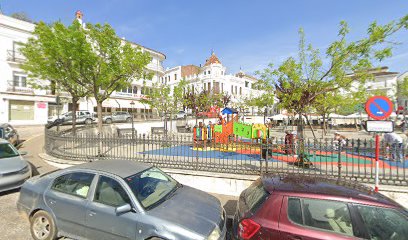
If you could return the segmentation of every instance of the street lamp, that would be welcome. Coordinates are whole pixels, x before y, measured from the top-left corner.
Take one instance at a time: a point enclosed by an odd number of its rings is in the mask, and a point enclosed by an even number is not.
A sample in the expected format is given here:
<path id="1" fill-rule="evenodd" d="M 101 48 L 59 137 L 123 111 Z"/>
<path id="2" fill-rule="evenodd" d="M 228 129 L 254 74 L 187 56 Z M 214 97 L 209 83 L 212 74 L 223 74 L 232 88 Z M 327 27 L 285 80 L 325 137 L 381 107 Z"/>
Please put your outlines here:
<path id="1" fill-rule="evenodd" d="M 131 101 L 130 103 L 132 111 L 132 126 L 131 124 L 132 130 L 132 139 L 134 139 L 134 112 L 133 114 L 134 109 L 134 105 L 135 105 L 134 101 Z"/>

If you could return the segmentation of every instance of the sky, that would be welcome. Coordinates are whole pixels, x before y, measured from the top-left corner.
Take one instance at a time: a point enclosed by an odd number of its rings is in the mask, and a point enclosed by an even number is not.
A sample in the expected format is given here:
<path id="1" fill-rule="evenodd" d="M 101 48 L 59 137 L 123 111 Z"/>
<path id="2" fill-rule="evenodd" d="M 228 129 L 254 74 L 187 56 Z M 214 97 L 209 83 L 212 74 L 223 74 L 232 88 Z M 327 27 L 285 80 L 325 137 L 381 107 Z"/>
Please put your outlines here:
<path id="1" fill-rule="evenodd" d="M 49 23 L 59 20 L 68 25 L 73 21 L 76 9 L 84 12 L 84 21 L 91 23 L 108 23 L 113 26 L 119 36 L 165 54 L 164 68 L 192 64 L 203 65 L 213 50 L 229 73 L 235 73 L 241 69 L 250 74 L 263 69 L 271 62 L 276 66 L 288 57 L 297 55 L 299 38 L 298 29 L 303 28 L 306 35 L 306 41 L 324 53 L 327 46 L 336 39 L 340 20 L 347 21 L 351 30 L 349 40 L 357 40 L 365 36 L 367 28 L 371 22 L 376 21 L 381 24 L 387 23 L 408 14 L 408 0 L 402 0 L 287 0 L 283 1 L 267 0 L 152 0 L 25 0 L 0 0 L 0 4 L 3 14 L 9 15 L 15 12 L 23 12 L 36 22 L 41 21 Z M 390 71 L 403 72 L 408 71 L 408 31 L 404 30 L 393 36 L 391 40 L 400 43 L 394 47 L 393 56 L 377 65 L 388 66 Z"/>

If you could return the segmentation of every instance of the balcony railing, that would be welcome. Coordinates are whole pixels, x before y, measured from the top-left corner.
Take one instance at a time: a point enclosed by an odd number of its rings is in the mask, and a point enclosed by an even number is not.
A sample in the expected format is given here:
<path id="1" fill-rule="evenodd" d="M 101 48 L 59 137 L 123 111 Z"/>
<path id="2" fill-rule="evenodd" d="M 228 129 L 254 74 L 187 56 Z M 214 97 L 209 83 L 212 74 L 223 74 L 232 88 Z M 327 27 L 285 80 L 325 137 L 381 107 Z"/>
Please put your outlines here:
<path id="1" fill-rule="evenodd" d="M 21 52 L 13 50 L 7 50 L 7 61 L 15 62 L 17 63 L 21 63 L 25 61 L 26 60 L 24 56 L 21 53 Z"/>
<path id="2" fill-rule="evenodd" d="M 11 81 L 7 81 L 7 91 L 10 92 L 15 92 L 30 93 L 34 93 L 34 90 L 31 88 L 27 86 L 21 86 L 26 84 L 21 84 L 21 82 Z"/>

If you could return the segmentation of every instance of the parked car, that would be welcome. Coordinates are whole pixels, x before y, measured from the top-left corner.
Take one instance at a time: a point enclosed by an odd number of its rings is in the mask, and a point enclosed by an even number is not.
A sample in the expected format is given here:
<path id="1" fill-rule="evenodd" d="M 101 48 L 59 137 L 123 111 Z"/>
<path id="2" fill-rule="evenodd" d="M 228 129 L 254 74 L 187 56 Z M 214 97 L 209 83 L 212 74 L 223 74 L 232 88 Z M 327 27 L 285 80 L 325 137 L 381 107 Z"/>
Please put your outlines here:
<path id="1" fill-rule="evenodd" d="M 75 239 L 191 239 L 206 239 L 211 240 L 224 239 L 226 232 L 225 212 L 218 199 L 204 192 L 181 184 L 157 168 L 150 165 L 131 161 L 109 160 L 104 160 L 79 165 L 38 177 L 34 177 L 22 186 L 17 204 L 19 211 L 29 218 L 32 237 L 37 240 L 42 239 L 53 239 L 58 236 L 63 236 Z"/>
<path id="2" fill-rule="evenodd" d="M 48 124 L 71 124 L 73 115 L 72 111 L 69 111 L 69 112 L 62 114 L 58 116 L 49 117 L 48 120 Z M 80 111 L 76 111 L 76 123 L 79 124 L 91 124 L 95 119 L 93 115 L 89 111 L 83 110 L 78 110 Z"/>
<path id="3" fill-rule="evenodd" d="M 109 124 L 115 122 L 132 122 L 132 116 L 130 113 L 126 112 L 118 111 L 119 112 L 114 112 L 110 115 L 105 116 L 102 118 L 104 123 L 108 123 Z"/>
<path id="4" fill-rule="evenodd" d="M 179 111 L 176 115 L 176 119 L 186 119 L 187 117 L 187 113 L 184 111 Z"/>
<path id="5" fill-rule="evenodd" d="M 32 172 L 30 164 L 21 156 L 27 154 L 24 152 L 20 152 L 10 143 L 4 139 L 0 139 L 0 192 L 1 192 L 18 188 L 29 178 L 31 177 Z"/>
<path id="6" fill-rule="evenodd" d="M 19 139 L 19 135 L 16 130 L 11 125 L 7 123 L 2 123 L 4 124 L 0 124 L 0 138 L 7 140 L 9 142 L 15 146 L 17 146 L 18 145 L 20 141 Z"/>
<path id="7" fill-rule="evenodd" d="M 319 239 L 329 239 L 333 240 L 342 239 L 386 239 L 397 240 L 407 239 L 408 233 L 408 213 L 402 206 L 379 193 L 375 193 L 372 189 L 359 184 L 355 182 L 319 177 L 292 175 L 282 177 L 274 175 L 268 175 L 257 180 L 247 189 L 241 193 L 234 218 L 232 234 L 234 239 L 300 239 L 304 240 Z"/>

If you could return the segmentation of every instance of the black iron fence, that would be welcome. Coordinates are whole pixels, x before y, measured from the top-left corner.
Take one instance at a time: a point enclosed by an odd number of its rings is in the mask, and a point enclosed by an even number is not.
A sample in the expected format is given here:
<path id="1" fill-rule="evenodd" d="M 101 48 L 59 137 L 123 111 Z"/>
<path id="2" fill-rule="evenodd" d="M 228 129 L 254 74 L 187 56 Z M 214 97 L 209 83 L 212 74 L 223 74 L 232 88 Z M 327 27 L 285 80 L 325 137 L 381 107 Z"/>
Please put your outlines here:
<path id="1" fill-rule="evenodd" d="M 375 144 L 373 140 L 365 140 L 353 139 L 342 142 L 331 140 L 318 140 L 308 139 L 303 142 L 298 140 L 292 143 L 285 142 L 283 138 L 273 138 L 261 141 L 248 141 L 244 139 L 230 139 L 228 144 L 217 143 L 214 139 L 203 141 L 193 141 L 192 134 L 180 134 L 176 136 L 129 134 L 97 134 L 91 129 L 80 130 L 74 135 L 69 131 L 57 132 L 52 129 L 45 129 L 45 150 L 49 155 L 59 158 L 74 161 L 89 161 L 109 159 L 124 159 L 150 163 L 161 167 L 188 170 L 257 175 L 267 172 L 289 173 L 315 175 L 323 175 L 357 180 L 363 182 L 374 182 L 375 171 Z M 395 185 L 407 185 L 408 175 L 408 163 L 405 143 L 388 145 L 382 141 L 380 150 L 379 167 L 380 182 Z"/>

